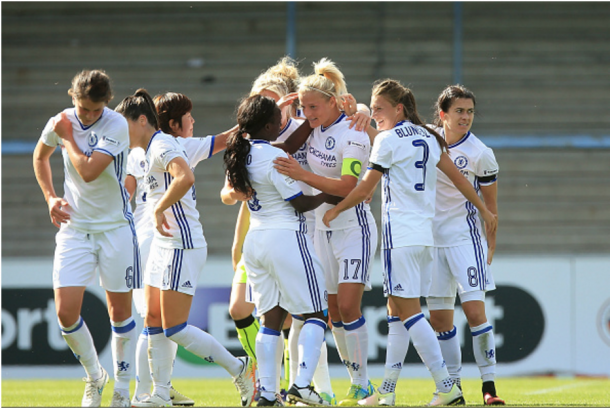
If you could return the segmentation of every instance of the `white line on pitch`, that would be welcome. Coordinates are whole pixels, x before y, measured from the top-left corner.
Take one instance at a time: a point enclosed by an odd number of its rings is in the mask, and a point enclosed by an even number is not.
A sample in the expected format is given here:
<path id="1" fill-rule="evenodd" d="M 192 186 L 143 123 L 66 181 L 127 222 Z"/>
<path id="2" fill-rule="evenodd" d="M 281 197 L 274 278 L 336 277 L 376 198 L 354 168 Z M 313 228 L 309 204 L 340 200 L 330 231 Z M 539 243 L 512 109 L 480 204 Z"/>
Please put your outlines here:
<path id="1" fill-rule="evenodd" d="M 584 386 L 588 386 L 592 384 L 591 382 L 586 382 L 582 382 L 572 383 L 561 386 L 544 389 L 525 393 L 525 395 L 531 395 L 544 394 L 553 392 L 560 391 L 567 389 L 580 387 Z"/>

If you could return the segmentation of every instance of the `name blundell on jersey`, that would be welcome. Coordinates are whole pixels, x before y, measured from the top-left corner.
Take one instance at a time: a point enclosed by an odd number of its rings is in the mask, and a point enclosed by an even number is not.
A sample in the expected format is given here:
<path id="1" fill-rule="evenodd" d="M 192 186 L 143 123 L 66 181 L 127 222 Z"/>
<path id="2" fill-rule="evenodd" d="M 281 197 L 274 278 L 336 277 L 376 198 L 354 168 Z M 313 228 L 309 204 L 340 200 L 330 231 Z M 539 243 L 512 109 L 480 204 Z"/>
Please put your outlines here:
<path id="1" fill-rule="evenodd" d="M 430 133 L 425 130 L 426 129 L 419 127 L 409 126 L 407 127 L 400 127 L 395 129 L 395 131 L 399 138 L 407 137 L 412 136 L 420 136 L 424 137 L 429 138 L 431 137 Z"/>

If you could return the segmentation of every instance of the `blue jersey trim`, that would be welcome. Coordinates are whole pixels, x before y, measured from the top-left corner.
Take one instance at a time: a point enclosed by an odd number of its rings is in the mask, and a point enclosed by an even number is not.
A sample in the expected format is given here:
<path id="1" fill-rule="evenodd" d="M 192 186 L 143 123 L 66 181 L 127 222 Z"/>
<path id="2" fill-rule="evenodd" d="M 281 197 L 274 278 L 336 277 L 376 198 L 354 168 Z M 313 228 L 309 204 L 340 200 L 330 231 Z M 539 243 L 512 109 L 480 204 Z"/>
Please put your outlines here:
<path id="1" fill-rule="evenodd" d="M 461 139 L 457 142 L 448 146 L 450 149 L 458 146 L 465 142 L 471 134 L 470 130 L 466 135 L 461 138 L 463 139 Z M 443 135 L 444 137 L 444 133 L 443 131 Z"/>
<path id="2" fill-rule="evenodd" d="M 98 151 L 106 154 L 114 158 L 115 156 L 114 154 L 107 150 L 102 148 L 96 148 L 92 149 L 92 152 Z"/>
<path id="3" fill-rule="evenodd" d="M 209 159 L 213 154 L 214 150 L 215 140 L 216 136 L 211 136 L 212 138 L 212 140 L 208 157 Z"/>
<path id="4" fill-rule="evenodd" d="M 76 112 L 76 108 L 74 108 L 74 115 L 81 128 L 81 130 L 87 130 L 89 129 L 101 120 L 104 114 L 105 110 L 105 107 L 102 112 L 102 113 L 98 119 L 92 124 L 87 126 L 83 125 L 83 124 L 80 120 Z"/>
<path id="5" fill-rule="evenodd" d="M 320 286 L 318 281 L 314 262 L 310 251 L 307 245 L 306 234 L 297 231 L 295 233 L 301 256 L 304 271 L 307 281 L 311 301 L 315 311 L 318 312 L 323 310 L 322 301 L 320 294 Z"/>
<path id="6" fill-rule="evenodd" d="M 346 116 L 344 113 L 341 113 L 339 117 L 331 124 L 327 127 L 325 127 L 322 125 L 320 126 L 321 132 L 324 132 L 329 129 L 334 125 L 338 123 L 343 120 Z"/>
<path id="7" fill-rule="evenodd" d="M 304 192 L 299 192 L 299 193 L 292 196 L 284 200 L 285 201 L 290 201 L 304 194 L 302 193 Z"/>
<path id="8" fill-rule="evenodd" d="M 160 129 L 159 131 L 157 131 L 152 135 L 146 148 L 146 152 L 148 152 L 149 149 L 152 142 L 156 136 L 160 133 L 161 133 Z"/>

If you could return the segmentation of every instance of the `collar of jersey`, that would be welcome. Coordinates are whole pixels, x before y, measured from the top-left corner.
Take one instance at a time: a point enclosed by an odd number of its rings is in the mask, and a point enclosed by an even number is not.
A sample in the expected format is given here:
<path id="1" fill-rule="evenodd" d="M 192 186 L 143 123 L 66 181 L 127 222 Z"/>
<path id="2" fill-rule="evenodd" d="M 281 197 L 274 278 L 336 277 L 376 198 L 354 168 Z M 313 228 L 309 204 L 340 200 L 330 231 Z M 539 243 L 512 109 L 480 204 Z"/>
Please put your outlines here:
<path id="1" fill-rule="evenodd" d="M 249 141 L 253 144 L 270 144 L 270 142 L 266 140 L 260 139 L 252 139 Z"/>
<path id="2" fill-rule="evenodd" d="M 103 116 L 105 109 L 103 110 L 101 115 L 100 116 L 95 122 L 90 125 L 86 126 L 82 124 L 76 113 L 76 109 L 74 109 L 74 115 L 81 128 L 81 130 L 87 130 L 96 124 Z"/>
<path id="3" fill-rule="evenodd" d="M 156 131 L 153 135 L 152 135 L 150 140 L 147 146 L 146 151 L 147 152 L 153 140 L 157 134 L 161 133 L 161 130 Z"/>
<path id="4" fill-rule="evenodd" d="M 327 127 L 323 127 L 325 126 L 321 125 L 321 131 L 324 132 L 330 128 L 334 125 L 338 123 L 343 120 L 346 116 L 344 113 L 341 113 L 341 114 L 332 124 Z"/>
<path id="5" fill-rule="evenodd" d="M 466 135 L 462 137 L 459 141 L 447 147 L 451 148 L 455 147 L 465 142 L 470 135 L 471 133 L 469 130 Z M 444 133 L 444 128 L 442 133 L 443 137 L 445 136 Z"/>
<path id="6" fill-rule="evenodd" d="M 404 124 L 408 122 L 411 123 L 411 122 L 407 120 L 404 120 L 400 121 L 393 127 L 396 128 L 403 125 Z"/>
<path id="7" fill-rule="evenodd" d="M 289 127 L 292 121 L 292 119 L 290 118 L 283 129 L 281 130 L 279 135 L 281 136 Z"/>

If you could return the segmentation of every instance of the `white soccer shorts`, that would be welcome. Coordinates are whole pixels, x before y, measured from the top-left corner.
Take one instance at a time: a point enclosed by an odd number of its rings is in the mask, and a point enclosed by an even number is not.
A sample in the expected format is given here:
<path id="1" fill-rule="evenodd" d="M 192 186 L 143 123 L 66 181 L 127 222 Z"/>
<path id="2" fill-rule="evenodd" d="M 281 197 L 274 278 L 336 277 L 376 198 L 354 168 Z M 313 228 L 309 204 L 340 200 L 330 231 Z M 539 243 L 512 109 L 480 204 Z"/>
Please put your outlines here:
<path id="1" fill-rule="evenodd" d="M 391 249 L 382 250 L 382 258 L 384 269 L 384 277 L 383 288 L 384 296 L 388 297 L 390 295 L 403 298 L 418 298 L 421 296 L 427 296 L 430 289 L 432 268 L 433 264 L 433 247 L 421 246 L 408 246 Z"/>
<path id="2" fill-rule="evenodd" d="M 377 231 L 374 223 L 364 228 L 358 227 L 331 231 L 315 230 L 315 250 L 321 260 L 324 270 L 328 294 L 337 294 L 339 283 L 360 283 L 365 285 L 365 290 L 371 290 L 370 275 L 371 265 L 377 245 Z"/>
<path id="3" fill-rule="evenodd" d="M 324 275 L 321 264 L 313 249 L 311 241 L 307 234 L 292 230 L 281 230 L 259 230 L 249 231 L 245 239 L 243 258 L 245 262 L 247 273 L 249 294 L 256 305 L 257 316 L 261 316 L 278 305 L 285 310 L 292 314 L 306 314 L 324 311 L 327 307 L 327 295 Z"/>
<path id="4" fill-rule="evenodd" d="M 100 285 L 106 290 L 112 292 L 128 292 L 135 288 L 141 287 L 141 270 L 137 240 L 130 226 L 126 225 L 112 230 L 98 233 L 87 233 L 73 228 L 68 224 L 63 224 L 56 235 L 56 245 L 53 269 L 53 289 L 64 287 L 89 286 L 95 282 L 96 267 L 99 271 Z"/>
<path id="5" fill-rule="evenodd" d="M 203 269 L 207 258 L 207 247 L 191 249 L 163 248 L 157 245 L 154 239 L 146 268 L 147 272 L 144 281 L 146 285 L 158 288 L 161 290 L 172 290 L 194 296 L 200 274 Z"/>

